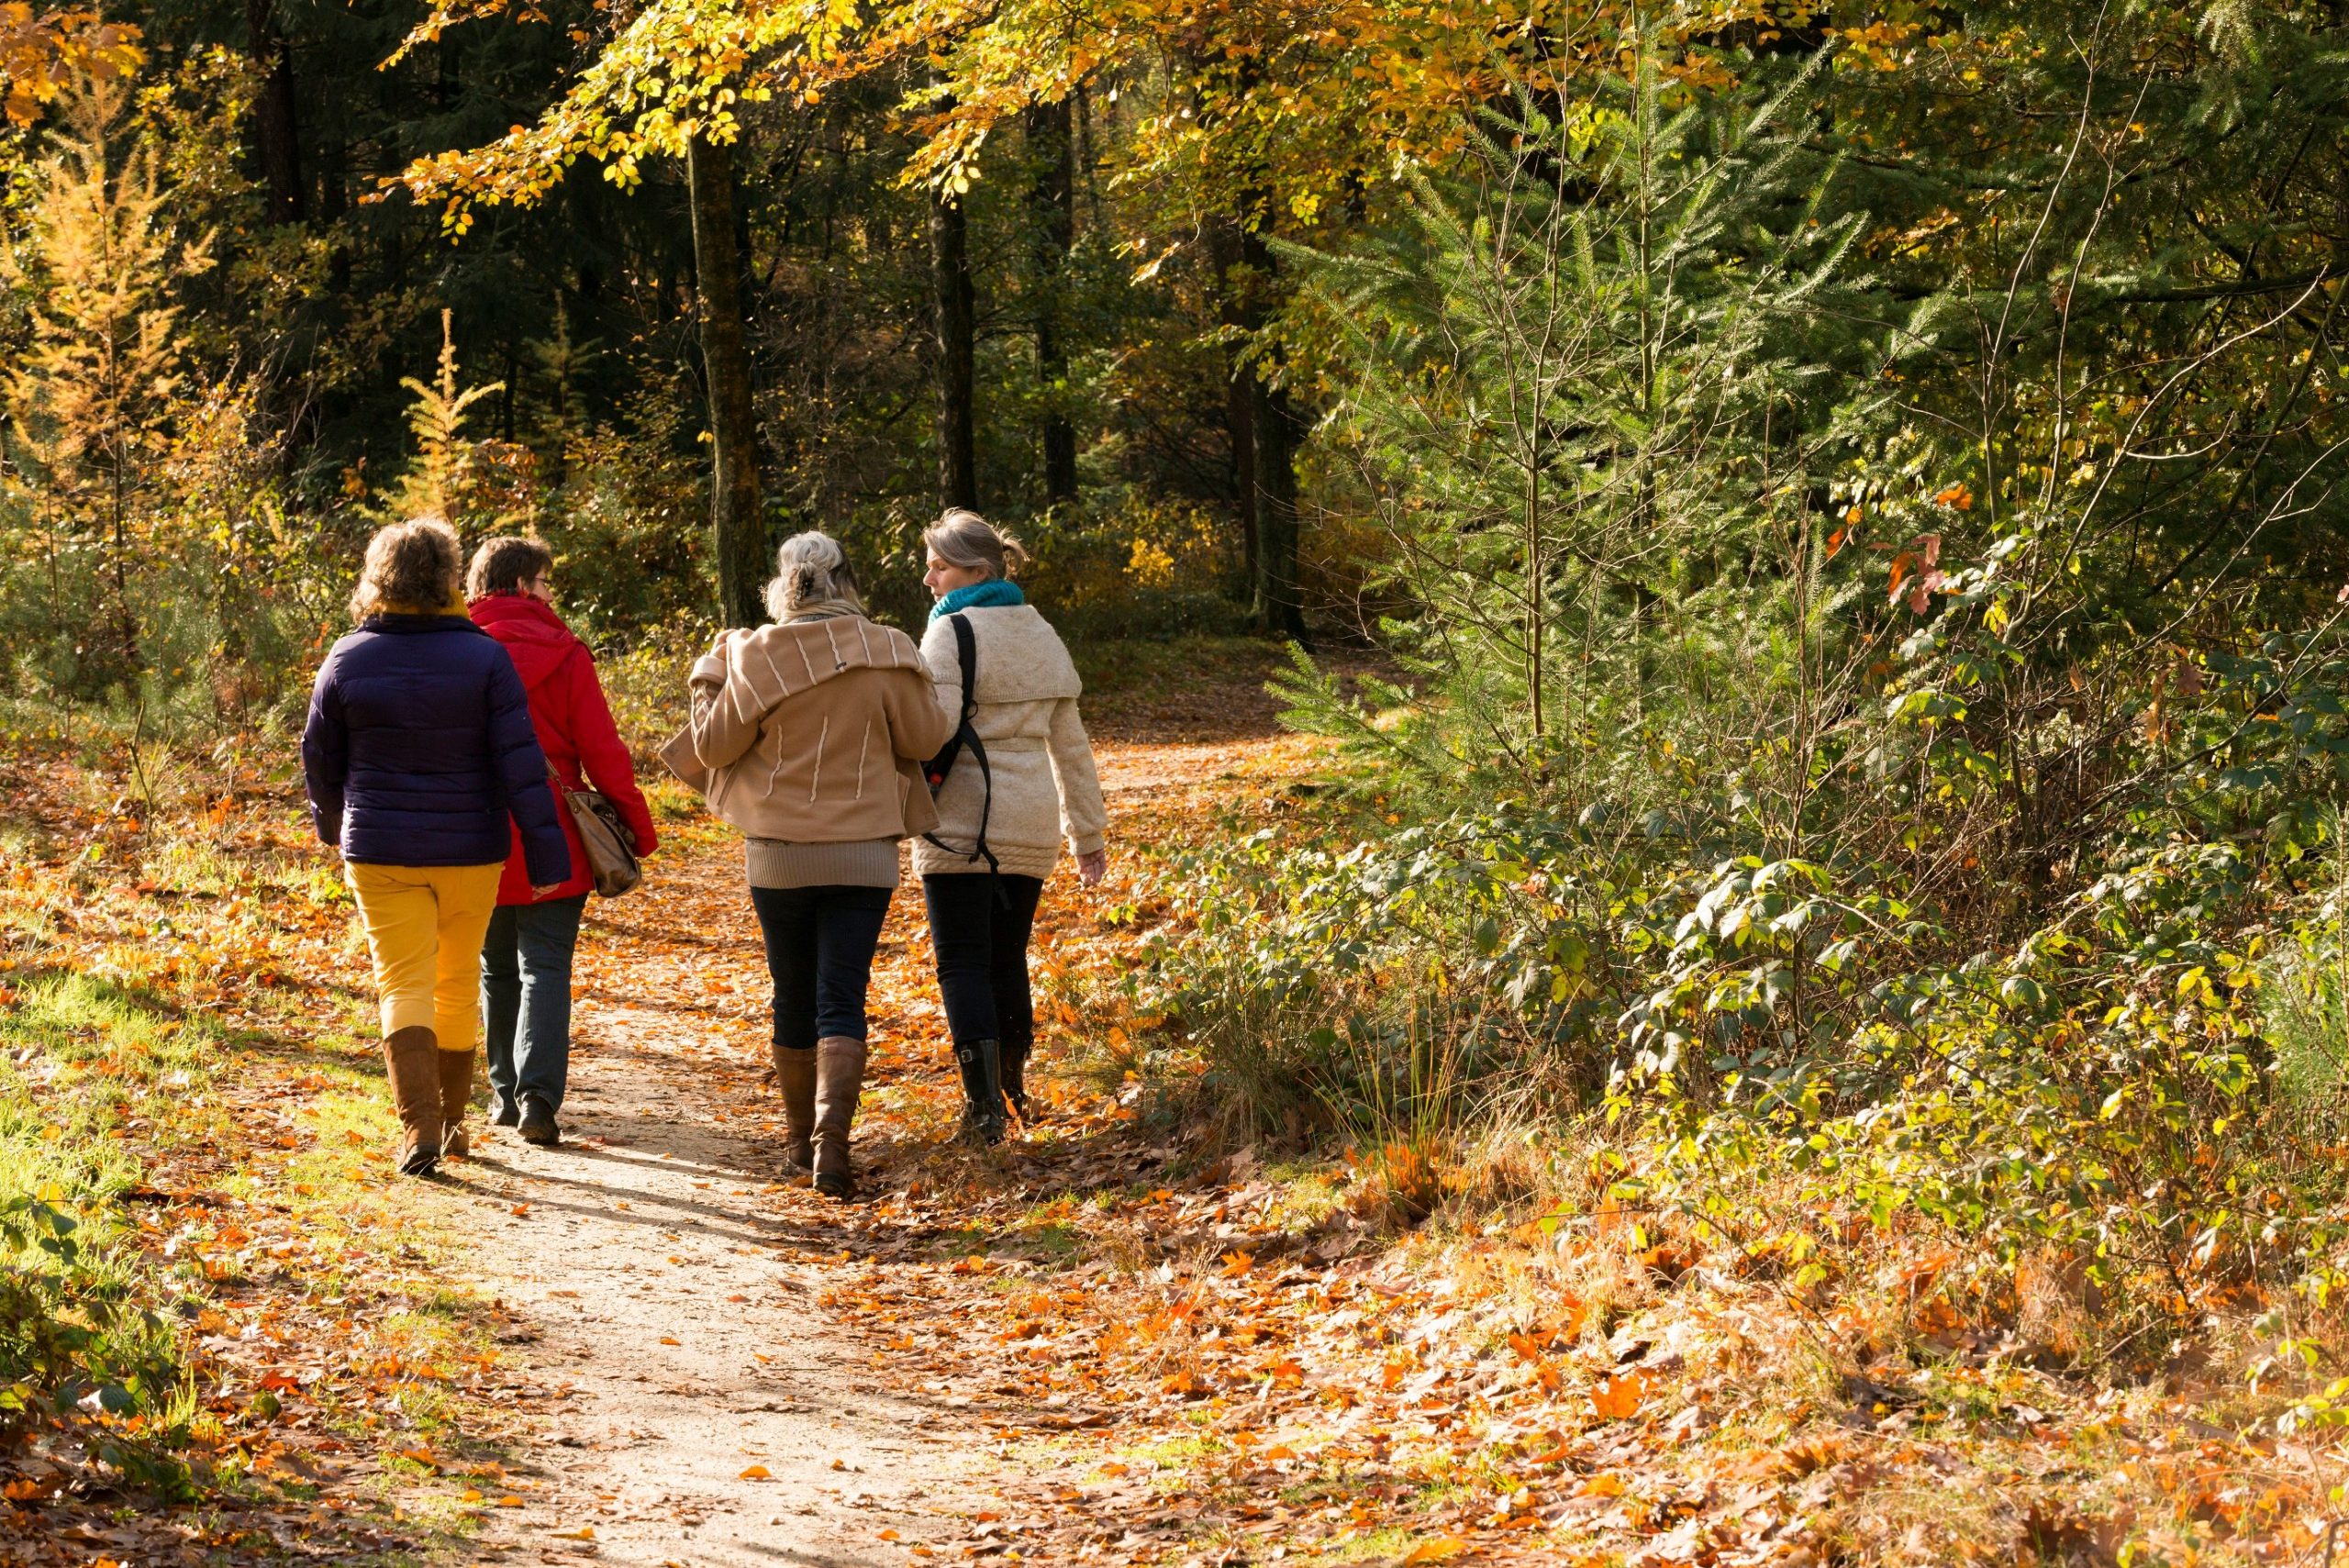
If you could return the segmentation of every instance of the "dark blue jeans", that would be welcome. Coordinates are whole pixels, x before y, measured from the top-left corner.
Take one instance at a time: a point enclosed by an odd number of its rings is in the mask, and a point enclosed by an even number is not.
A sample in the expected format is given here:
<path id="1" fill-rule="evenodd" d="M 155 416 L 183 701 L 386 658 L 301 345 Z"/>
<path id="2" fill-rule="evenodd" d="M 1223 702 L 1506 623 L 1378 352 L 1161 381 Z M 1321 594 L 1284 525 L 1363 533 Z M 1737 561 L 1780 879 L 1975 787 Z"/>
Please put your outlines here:
<path id="1" fill-rule="evenodd" d="M 821 1038 L 848 1038 L 863 1040 L 866 1035 L 865 1002 L 871 966 L 894 889 L 875 886 L 825 885 L 786 889 L 751 887 L 751 899 L 762 929 L 773 984 L 774 1042 L 789 1050 L 812 1050 Z"/>
<path id="2" fill-rule="evenodd" d="M 525 1097 L 541 1100 L 551 1112 L 560 1108 L 567 1084 L 573 960 L 586 898 L 584 893 L 573 897 L 498 907 L 490 921 L 481 959 L 483 1006 L 493 1116 L 514 1107 Z"/>
<path id="3" fill-rule="evenodd" d="M 1026 954 L 1042 884 L 1039 878 L 1008 874 L 952 873 L 924 876 L 923 882 L 937 969 L 951 1035 L 957 1044 L 993 1039 L 1001 1044 L 1007 1061 L 1026 1056 L 1035 1035 Z"/>

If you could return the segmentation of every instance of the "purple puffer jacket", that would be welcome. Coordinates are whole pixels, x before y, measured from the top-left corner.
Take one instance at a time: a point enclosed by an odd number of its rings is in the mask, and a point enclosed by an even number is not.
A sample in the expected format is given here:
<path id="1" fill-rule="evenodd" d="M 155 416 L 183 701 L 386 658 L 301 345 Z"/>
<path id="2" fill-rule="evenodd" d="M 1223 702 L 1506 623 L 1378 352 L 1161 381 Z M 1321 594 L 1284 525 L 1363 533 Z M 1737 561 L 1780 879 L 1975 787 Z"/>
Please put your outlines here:
<path id="1" fill-rule="evenodd" d="M 518 830 L 531 884 L 560 884 L 570 876 L 570 856 L 521 682 L 506 650 L 462 614 L 376 616 L 333 645 L 317 678 L 302 746 L 306 788 L 317 835 L 351 862 L 418 867 L 497 864 L 507 860 L 510 845 L 508 821 Z"/>

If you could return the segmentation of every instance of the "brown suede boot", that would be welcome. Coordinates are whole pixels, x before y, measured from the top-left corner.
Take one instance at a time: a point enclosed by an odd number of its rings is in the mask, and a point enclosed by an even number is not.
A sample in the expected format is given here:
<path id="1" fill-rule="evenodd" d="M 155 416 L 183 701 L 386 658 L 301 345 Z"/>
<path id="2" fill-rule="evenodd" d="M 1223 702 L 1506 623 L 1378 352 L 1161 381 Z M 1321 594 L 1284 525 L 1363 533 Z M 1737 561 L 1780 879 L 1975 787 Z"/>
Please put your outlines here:
<path id="1" fill-rule="evenodd" d="M 412 1027 L 395 1031 L 384 1042 L 387 1071 L 402 1130 L 398 1168 L 404 1173 L 422 1176 L 432 1173 L 441 1153 L 440 1082 L 436 1034 L 430 1028 Z"/>
<path id="2" fill-rule="evenodd" d="M 809 1174 L 814 1163 L 812 1138 L 815 1125 L 818 1050 L 791 1049 L 777 1044 L 772 1048 L 773 1062 L 783 1103 L 787 1139 L 784 1173 L 788 1179 Z"/>
<path id="3" fill-rule="evenodd" d="M 441 1125 L 440 1142 L 443 1158 L 460 1158 L 469 1154 L 469 1137 L 462 1124 L 467 1109 L 473 1082 L 475 1051 L 471 1049 L 461 1051 L 438 1051 Z"/>
<path id="4" fill-rule="evenodd" d="M 816 1048 L 813 1155 L 814 1186 L 828 1195 L 844 1199 L 853 1195 L 854 1184 L 849 1151 L 849 1134 L 860 1097 L 868 1052 L 864 1040 L 844 1037 L 820 1039 Z"/>

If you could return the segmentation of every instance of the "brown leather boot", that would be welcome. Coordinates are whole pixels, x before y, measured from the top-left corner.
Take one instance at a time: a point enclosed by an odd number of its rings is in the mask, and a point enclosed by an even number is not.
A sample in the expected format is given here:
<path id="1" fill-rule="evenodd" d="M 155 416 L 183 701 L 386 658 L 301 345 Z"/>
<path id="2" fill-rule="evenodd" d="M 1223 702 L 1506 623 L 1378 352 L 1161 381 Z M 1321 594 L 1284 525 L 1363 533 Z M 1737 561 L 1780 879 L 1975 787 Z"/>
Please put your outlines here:
<path id="1" fill-rule="evenodd" d="M 774 1044 L 771 1051 L 784 1108 L 787 1138 L 784 1174 L 790 1179 L 807 1174 L 813 1170 L 813 1134 L 815 1125 L 818 1050 L 796 1050 Z"/>
<path id="2" fill-rule="evenodd" d="M 814 1186 L 828 1195 L 844 1199 L 853 1195 L 854 1184 L 849 1151 L 849 1134 L 860 1096 L 868 1055 L 864 1040 L 844 1037 L 820 1039 L 816 1048 L 813 1155 Z"/>
<path id="3" fill-rule="evenodd" d="M 472 1048 L 462 1051 L 438 1051 L 441 1129 L 440 1137 L 441 1153 L 444 1158 L 465 1157 L 469 1152 L 469 1137 L 462 1124 L 466 1112 L 472 1088 L 475 1051 Z"/>
<path id="4" fill-rule="evenodd" d="M 440 1155 L 441 1095 L 436 1033 L 430 1028 L 412 1027 L 394 1031 L 384 1042 L 387 1071 L 402 1130 L 398 1164 L 401 1173 L 417 1176 L 432 1173 Z"/>

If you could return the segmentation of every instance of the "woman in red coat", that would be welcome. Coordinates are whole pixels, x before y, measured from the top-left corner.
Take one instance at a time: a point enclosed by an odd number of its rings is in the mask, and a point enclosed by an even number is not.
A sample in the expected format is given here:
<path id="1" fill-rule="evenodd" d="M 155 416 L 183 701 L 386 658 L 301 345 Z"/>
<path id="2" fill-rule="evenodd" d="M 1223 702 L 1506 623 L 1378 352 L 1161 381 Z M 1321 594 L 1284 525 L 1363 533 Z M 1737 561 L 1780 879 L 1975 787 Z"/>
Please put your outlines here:
<path id="1" fill-rule="evenodd" d="M 543 897 L 535 896 L 518 846 L 508 859 L 482 955 L 482 992 L 495 1125 L 515 1126 L 527 1142 L 551 1146 L 561 1139 L 555 1118 L 567 1084 L 572 970 L 576 940 L 592 878 L 585 852 L 567 807 L 558 814 L 571 851 L 572 877 Z M 526 690 L 530 718 L 550 763 L 567 787 L 593 786 L 616 804 L 640 856 L 656 847 L 656 831 L 586 648 L 551 609 L 551 553 L 538 540 L 508 537 L 485 541 L 471 559 L 466 586 L 473 620 L 507 649 Z"/>

